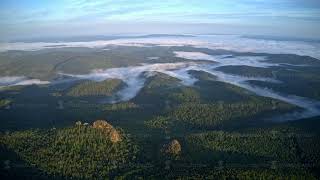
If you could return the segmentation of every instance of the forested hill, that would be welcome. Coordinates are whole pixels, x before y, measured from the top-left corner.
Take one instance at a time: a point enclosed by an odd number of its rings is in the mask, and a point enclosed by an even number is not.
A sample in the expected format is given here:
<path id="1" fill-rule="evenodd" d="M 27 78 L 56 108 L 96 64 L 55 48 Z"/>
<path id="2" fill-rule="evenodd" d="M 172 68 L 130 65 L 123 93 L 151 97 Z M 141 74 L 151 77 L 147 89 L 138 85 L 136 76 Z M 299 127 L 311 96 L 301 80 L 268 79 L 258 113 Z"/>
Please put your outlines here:
<path id="1" fill-rule="evenodd" d="M 320 131 L 316 129 L 310 132 L 306 129 L 315 119 L 300 122 L 301 128 L 297 127 L 297 123 L 288 123 L 267 128 L 249 129 L 238 132 L 216 131 L 207 131 L 200 133 L 188 133 L 188 135 L 162 138 L 157 138 L 156 131 L 148 136 L 132 136 L 102 120 L 95 121 L 92 125 L 78 121 L 74 126 L 60 129 L 40 130 L 30 130 L 1 134 L 1 159 L 3 163 L 1 167 L 1 176 L 8 178 L 21 178 L 25 176 L 37 178 L 55 178 L 98 179 L 115 178 L 134 179 L 139 177 L 145 179 L 153 178 L 157 179 L 166 178 L 170 179 L 185 178 L 228 178 L 245 179 L 249 178 L 260 179 L 318 179 L 320 157 L 318 153 L 319 149 Z"/>

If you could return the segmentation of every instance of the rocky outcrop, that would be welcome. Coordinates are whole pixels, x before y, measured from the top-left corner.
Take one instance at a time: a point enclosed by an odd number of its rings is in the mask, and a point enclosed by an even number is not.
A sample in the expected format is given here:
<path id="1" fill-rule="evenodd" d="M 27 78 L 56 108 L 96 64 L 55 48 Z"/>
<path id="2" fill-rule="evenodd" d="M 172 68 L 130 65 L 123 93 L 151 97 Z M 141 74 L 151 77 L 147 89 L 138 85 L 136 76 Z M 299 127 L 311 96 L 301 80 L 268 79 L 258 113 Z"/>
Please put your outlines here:
<path id="1" fill-rule="evenodd" d="M 174 139 L 175 140 L 170 141 L 168 144 L 164 145 L 163 150 L 164 153 L 176 156 L 180 154 L 181 152 L 181 146 L 178 140 Z"/>
<path id="2" fill-rule="evenodd" d="M 94 122 L 92 126 L 94 127 L 92 128 L 98 129 L 104 132 L 110 139 L 113 143 L 117 143 L 117 142 L 121 141 L 121 134 L 110 124 L 106 121 L 104 120 L 98 120 Z"/>
<path id="3" fill-rule="evenodd" d="M 114 129 L 113 126 L 106 121 L 104 120 L 98 120 L 93 123 L 93 128 L 100 129 L 104 130 L 109 131 L 112 129 Z"/>
<path id="4" fill-rule="evenodd" d="M 114 129 L 110 131 L 109 136 L 111 141 L 115 143 L 121 141 L 121 136 L 119 132 L 116 130 Z"/>

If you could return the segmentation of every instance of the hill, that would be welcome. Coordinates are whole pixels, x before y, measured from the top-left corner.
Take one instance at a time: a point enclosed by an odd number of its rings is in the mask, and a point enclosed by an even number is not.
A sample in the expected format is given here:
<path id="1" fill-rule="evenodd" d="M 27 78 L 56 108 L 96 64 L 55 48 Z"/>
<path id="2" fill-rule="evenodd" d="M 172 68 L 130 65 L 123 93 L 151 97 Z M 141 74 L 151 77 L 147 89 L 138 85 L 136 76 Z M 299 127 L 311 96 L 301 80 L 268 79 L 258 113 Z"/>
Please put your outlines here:
<path id="1" fill-rule="evenodd" d="M 125 133 L 112 127 L 109 132 L 101 133 L 101 129 L 85 124 L 81 124 L 81 122 L 77 122 L 75 126 L 61 129 L 41 130 L 30 130 L 11 133 L 1 137 L 1 144 L 5 144 L 10 149 L 14 151 L 27 163 L 45 172 L 50 176 L 65 177 L 71 177 L 79 179 L 84 178 L 93 179 L 109 178 L 111 173 L 124 168 L 130 167 L 130 163 L 134 162 L 137 152 L 138 152 L 137 147 Z M 120 137 L 121 133 L 121 140 L 114 141 L 112 136 L 113 132 L 117 132 Z M 106 134 L 110 133 L 110 137 L 106 136 Z"/>

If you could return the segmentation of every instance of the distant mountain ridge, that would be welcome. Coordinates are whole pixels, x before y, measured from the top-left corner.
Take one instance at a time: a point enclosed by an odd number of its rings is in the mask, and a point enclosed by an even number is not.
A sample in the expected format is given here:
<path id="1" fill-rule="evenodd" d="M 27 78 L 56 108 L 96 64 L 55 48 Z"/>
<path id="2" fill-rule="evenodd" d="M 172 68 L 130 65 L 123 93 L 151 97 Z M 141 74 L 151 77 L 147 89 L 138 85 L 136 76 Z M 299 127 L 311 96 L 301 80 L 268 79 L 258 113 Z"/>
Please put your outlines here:
<path id="1" fill-rule="evenodd" d="M 30 38 L 18 39 L 10 41 L 11 43 L 18 42 L 32 43 L 33 42 L 53 42 L 51 43 L 58 42 L 85 42 L 101 40 L 112 40 L 121 39 L 140 38 L 146 38 L 165 37 L 195 37 L 192 35 L 188 35 L 170 34 L 148 34 L 144 35 L 92 35 L 82 36 L 62 37 L 48 37 Z"/>

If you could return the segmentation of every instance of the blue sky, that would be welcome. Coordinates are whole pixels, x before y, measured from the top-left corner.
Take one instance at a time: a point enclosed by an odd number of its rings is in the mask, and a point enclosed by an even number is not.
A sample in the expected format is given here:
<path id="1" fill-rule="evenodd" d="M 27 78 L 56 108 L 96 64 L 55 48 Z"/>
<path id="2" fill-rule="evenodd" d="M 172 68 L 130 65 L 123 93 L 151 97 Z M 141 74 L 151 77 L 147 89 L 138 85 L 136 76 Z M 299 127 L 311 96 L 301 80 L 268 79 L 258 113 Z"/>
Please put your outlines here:
<path id="1" fill-rule="evenodd" d="M 319 28 L 320 30 L 320 0 L 156 0 L 53 0 L 0 0 L 0 39 L 7 39 L 20 37 L 55 36 L 107 34 L 136 33 L 225 33 L 248 34 L 286 35 L 306 37 L 320 37 Z"/>

